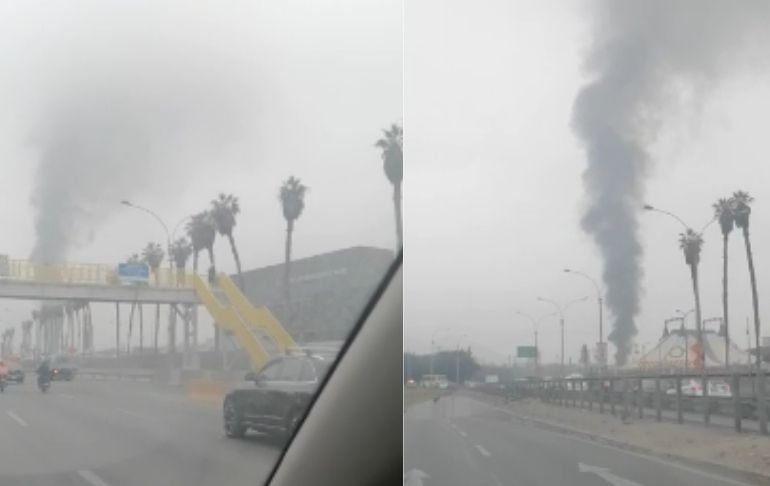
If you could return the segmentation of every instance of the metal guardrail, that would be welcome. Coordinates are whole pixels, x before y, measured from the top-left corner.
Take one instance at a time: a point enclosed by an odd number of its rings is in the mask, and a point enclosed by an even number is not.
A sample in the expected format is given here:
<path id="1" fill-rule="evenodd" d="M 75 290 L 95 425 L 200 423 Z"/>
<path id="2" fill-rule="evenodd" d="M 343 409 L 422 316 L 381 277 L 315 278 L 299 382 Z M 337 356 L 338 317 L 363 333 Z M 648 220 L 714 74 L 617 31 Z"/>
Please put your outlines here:
<path id="1" fill-rule="evenodd" d="M 647 375 L 599 377 L 582 377 L 546 380 L 534 379 L 514 383 L 495 393 L 511 398 L 532 397 L 547 403 L 568 407 L 592 410 L 596 407 L 601 414 L 607 409 L 613 415 L 617 415 L 619 410 L 623 417 L 637 416 L 642 418 L 652 410 L 657 422 L 663 421 L 663 410 L 676 413 L 676 422 L 683 423 L 685 413 L 701 413 L 704 425 L 710 424 L 712 415 L 732 417 L 735 430 L 741 432 L 743 420 L 756 418 L 759 422 L 759 431 L 766 435 L 767 419 L 770 414 L 770 407 L 766 399 L 756 393 L 757 372 L 734 373 L 718 372 L 704 376 L 700 373 L 669 375 Z M 709 396 L 710 383 L 716 381 L 729 383 L 730 394 L 722 396 Z M 683 391 L 683 383 L 687 380 L 699 382 L 703 391 L 699 394 L 688 394 Z M 759 413 L 762 403 L 767 413 Z M 768 376 L 762 373 L 761 377 L 767 380 Z"/>

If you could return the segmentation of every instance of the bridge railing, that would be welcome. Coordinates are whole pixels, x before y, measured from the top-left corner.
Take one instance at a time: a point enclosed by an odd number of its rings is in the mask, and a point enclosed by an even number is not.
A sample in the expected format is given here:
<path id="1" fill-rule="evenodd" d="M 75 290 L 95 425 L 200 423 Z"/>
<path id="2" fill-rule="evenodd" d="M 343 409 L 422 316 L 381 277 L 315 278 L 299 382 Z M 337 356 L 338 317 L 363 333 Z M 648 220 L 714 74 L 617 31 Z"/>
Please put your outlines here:
<path id="1" fill-rule="evenodd" d="M 45 283 L 87 284 L 96 285 L 119 285 L 116 265 L 82 263 L 46 264 L 23 260 L 9 260 L 7 279 Z M 160 269 L 155 273 L 151 272 L 147 285 L 151 287 L 176 288 L 193 288 L 193 273 L 173 270 L 166 267 Z"/>

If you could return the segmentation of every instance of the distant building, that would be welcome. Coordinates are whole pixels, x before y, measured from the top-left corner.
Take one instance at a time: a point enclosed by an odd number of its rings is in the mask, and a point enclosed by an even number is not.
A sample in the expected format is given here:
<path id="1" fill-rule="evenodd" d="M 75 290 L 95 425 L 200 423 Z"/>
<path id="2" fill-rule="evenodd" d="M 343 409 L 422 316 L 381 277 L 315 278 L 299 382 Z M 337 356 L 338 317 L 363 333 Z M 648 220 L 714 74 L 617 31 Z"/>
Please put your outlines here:
<path id="1" fill-rule="evenodd" d="M 285 278 L 285 265 L 281 264 L 245 271 L 243 275 L 246 296 L 255 306 L 266 305 L 299 343 L 314 341 L 333 341 L 345 339 L 394 259 L 394 251 L 368 247 L 353 247 L 292 261 L 290 284 L 290 307 L 286 305 Z"/>

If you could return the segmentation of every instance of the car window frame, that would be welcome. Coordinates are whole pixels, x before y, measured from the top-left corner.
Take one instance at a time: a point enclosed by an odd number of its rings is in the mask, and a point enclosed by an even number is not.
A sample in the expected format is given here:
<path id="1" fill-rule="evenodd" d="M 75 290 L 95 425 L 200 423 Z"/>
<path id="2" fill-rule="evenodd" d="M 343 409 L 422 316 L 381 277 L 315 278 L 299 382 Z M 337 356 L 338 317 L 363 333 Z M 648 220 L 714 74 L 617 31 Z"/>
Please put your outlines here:
<path id="1" fill-rule="evenodd" d="M 384 274 L 379 283 L 360 312 L 358 318 L 349 333 L 341 348 L 329 365 L 316 390 L 311 394 L 310 401 L 306 406 L 297 426 L 297 431 L 301 428 L 327 384 L 335 372 L 340 362 L 344 357 L 378 303 L 398 272 L 402 269 L 403 259 L 403 248 L 400 248 L 388 269 Z M 276 474 L 284 460 L 287 452 L 292 446 L 294 434 L 284 445 L 264 484 L 267 486 L 272 484 Z"/>
<path id="2" fill-rule="evenodd" d="M 259 372 L 255 381 L 260 382 L 275 382 L 280 380 L 281 373 L 285 359 L 281 357 L 270 362 L 264 367 Z M 278 368 L 277 378 L 270 379 L 265 376 L 265 372 L 272 368 Z"/>
<path id="3" fill-rule="evenodd" d="M 305 384 L 308 383 L 314 383 L 318 382 L 318 372 L 316 368 L 314 360 L 306 358 L 302 360 L 302 367 L 299 374 L 297 382 Z M 303 379 L 303 372 L 306 368 L 310 370 L 311 379 Z"/>
<path id="4" fill-rule="evenodd" d="M 302 359 L 295 357 L 287 357 L 282 360 L 284 364 L 281 369 L 281 371 L 279 374 L 279 379 L 275 380 L 283 383 L 295 383 L 299 381 L 299 376 L 301 372 L 302 368 Z M 285 376 L 284 371 L 286 368 L 286 363 L 299 363 L 299 367 L 296 373 L 293 378 Z"/>

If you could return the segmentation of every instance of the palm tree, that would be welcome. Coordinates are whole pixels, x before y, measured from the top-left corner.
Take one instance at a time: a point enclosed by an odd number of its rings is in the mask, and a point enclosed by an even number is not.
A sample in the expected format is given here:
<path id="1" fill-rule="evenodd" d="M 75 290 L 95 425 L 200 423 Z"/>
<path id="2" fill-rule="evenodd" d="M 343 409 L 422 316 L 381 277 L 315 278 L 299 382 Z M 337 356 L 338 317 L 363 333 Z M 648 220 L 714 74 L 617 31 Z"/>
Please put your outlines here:
<path id="1" fill-rule="evenodd" d="M 142 253 L 143 261 L 149 265 L 155 277 L 156 284 L 160 283 L 158 272 L 163 261 L 165 253 L 162 247 L 159 243 L 155 243 L 149 242 Z M 156 304 L 154 340 L 154 352 L 157 353 L 158 347 L 157 345 L 160 319 L 160 304 Z M 139 305 L 140 327 L 140 351 L 143 351 L 143 309 L 140 303 Z"/>
<path id="2" fill-rule="evenodd" d="M 198 256 L 200 251 L 207 250 L 209 256 L 211 269 L 215 269 L 213 247 L 216 236 L 216 230 L 211 213 L 208 211 L 203 211 L 192 216 L 186 225 L 186 231 L 191 241 L 193 254 L 193 271 L 197 274 L 198 264 Z"/>
<path id="3" fill-rule="evenodd" d="M 729 236 L 733 229 L 735 224 L 732 208 L 732 201 L 728 198 L 720 198 L 713 206 L 715 217 L 718 221 L 722 232 L 723 252 L 723 277 L 722 281 L 723 319 L 723 326 L 725 341 L 725 366 L 729 368 L 729 328 L 728 295 L 728 244 Z"/>
<path id="4" fill-rule="evenodd" d="M 696 368 L 700 368 L 705 371 L 705 361 L 704 344 L 702 338 L 702 330 L 701 313 L 698 280 L 698 267 L 703 240 L 701 235 L 690 228 L 687 228 L 686 232 L 680 234 L 679 240 L 679 244 L 684 254 L 686 263 L 690 268 L 691 277 L 693 288 L 695 303 L 696 324 L 697 336 Z"/>
<path id="5" fill-rule="evenodd" d="M 396 222 L 397 250 L 403 247 L 402 210 L 403 152 L 403 131 L 402 127 L 396 124 L 392 124 L 390 129 L 383 130 L 384 137 L 378 140 L 374 145 L 382 150 L 381 157 L 383 161 L 385 174 L 393 186 L 393 198 Z"/>
<path id="6" fill-rule="evenodd" d="M 192 246 L 186 237 L 180 237 L 170 246 L 170 256 L 174 262 L 177 270 L 177 284 L 183 284 L 185 281 L 185 270 L 187 261 L 192 253 Z"/>
<path id="7" fill-rule="evenodd" d="M 236 266 L 240 289 L 244 291 L 244 284 L 240 259 L 234 239 L 233 235 L 233 231 L 236 224 L 236 217 L 240 212 L 240 208 L 238 198 L 231 194 L 220 193 L 217 199 L 211 201 L 212 208 L 211 212 L 216 228 L 220 235 L 227 237 Z"/>
<path id="8" fill-rule="evenodd" d="M 760 321 L 758 305 L 758 294 L 757 290 L 755 270 L 749 232 L 749 228 L 751 209 L 750 205 L 755 199 L 745 191 L 737 191 L 733 193 L 731 200 L 732 204 L 732 213 L 735 221 L 735 225 L 742 230 L 745 246 L 750 278 L 754 319 L 756 354 L 756 363 L 758 380 L 757 393 L 758 408 L 762 434 L 767 434 L 766 415 L 766 409 L 764 403 L 764 379 L 760 379 L 761 363 L 762 359 L 760 349 Z"/>
<path id="9" fill-rule="evenodd" d="M 216 272 L 215 269 L 213 247 L 216 237 L 216 228 L 210 211 L 203 211 L 192 216 L 186 225 L 186 231 L 190 239 L 192 247 L 193 263 L 193 272 L 197 274 L 199 252 L 205 248 L 208 252 L 210 262 L 209 275 L 209 282 L 213 283 Z M 169 332 L 169 350 L 174 352 L 175 348 L 176 325 L 170 323 Z M 219 326 L 215 326 L 215 349 L 220 350 Z"/>
<path id="10" fill-rule="evenodd" d="M 185 280 L 185 270 L 187 261 L 194 250 L 186 237 L 180 237 L 170 246 L 170 256 L 174 261 L 177 271 L 177 284 L 184 284 Z M 160 309 L 158 305 L 156 308 L 155 323 L 154 352 L 158 354 L 158 340 L 160 317 Z M 169 336 L 171 340 L 175 340 L 175 337 Z"/>
<path id="11" fill-rule="evenodd" d="M 156 284 L 159 284 L 159 278 L 158 271 L 162 263 L 165 256 L 165 253 L 161 245 L 158 243 L 149 242 L 142 251 L 142 257 L 141 261 L 149 266 L 154 275 Z"/>
<path id="12" fill-rule="evenodd" d="M 279 192 L 279 200 L 281 203 L 284 217 L 287 223 L 285 250 L 284 287 L 287 310 L 288 312 L 290 308 L 290 270 L 292 242 L 295 221 L 301 216 L 305 206 L 304 198 L 309 188 L 301 183 L 301 179 L 290 176 L 282 185 Z"/>

